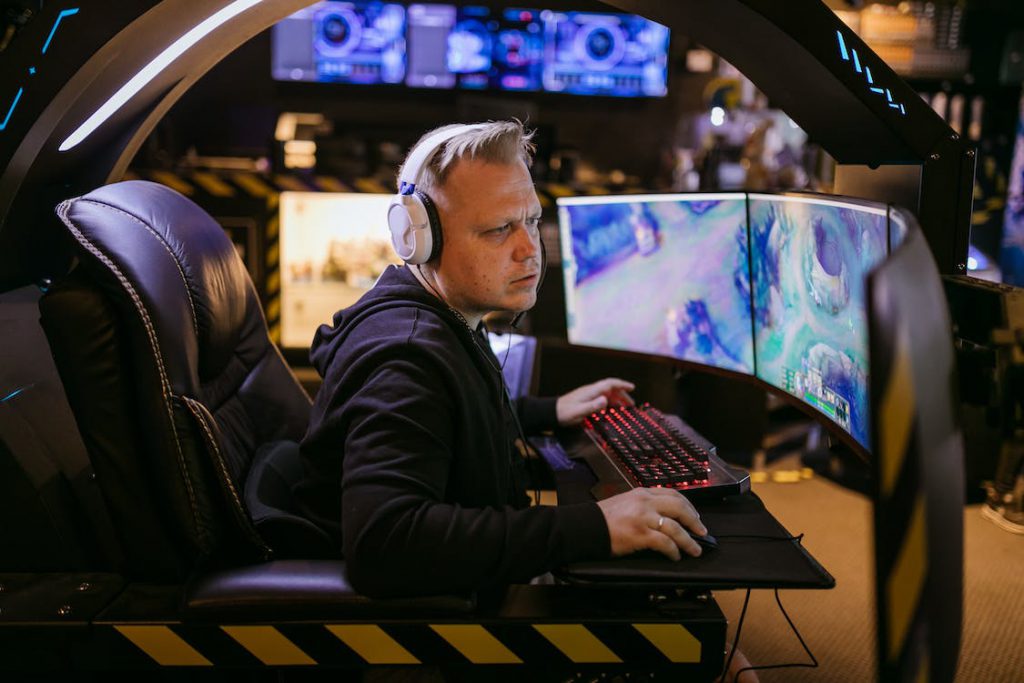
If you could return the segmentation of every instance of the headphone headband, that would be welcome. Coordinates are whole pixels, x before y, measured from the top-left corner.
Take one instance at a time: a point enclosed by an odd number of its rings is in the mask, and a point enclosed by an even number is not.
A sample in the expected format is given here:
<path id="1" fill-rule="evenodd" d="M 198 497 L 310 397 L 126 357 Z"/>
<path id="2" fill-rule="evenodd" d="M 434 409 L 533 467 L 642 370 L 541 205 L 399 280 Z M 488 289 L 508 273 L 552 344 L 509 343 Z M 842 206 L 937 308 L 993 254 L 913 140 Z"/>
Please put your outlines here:
<path id="1" fill-rule="evenodd" d="M 423 171 L 439 148 L 450 139 L 467 132 L 484 128 L 484 124 L 465 124 L 441 131 L 430 136 L 418 144 L 410 154 L 403 166 L 402 172 L 398 180 L 398 195 L 413 195 Z"/>
<path id="2" fill-rule="evenodd" d="M 442 235 L 439 217 L 429 197 L 415 188 L 422 174 L 437 151 L 444 143 L 463 133 L 484 128 L 484 124 L 468 124 L 454 126 L 431 135 L 414 147 L 404 164 L 398 182 L 398 191 L 388 208 L 388 223 L 394 249 L 403 261 L 410 264 L 422 264 L 434 259 L 440 254 Z"/>

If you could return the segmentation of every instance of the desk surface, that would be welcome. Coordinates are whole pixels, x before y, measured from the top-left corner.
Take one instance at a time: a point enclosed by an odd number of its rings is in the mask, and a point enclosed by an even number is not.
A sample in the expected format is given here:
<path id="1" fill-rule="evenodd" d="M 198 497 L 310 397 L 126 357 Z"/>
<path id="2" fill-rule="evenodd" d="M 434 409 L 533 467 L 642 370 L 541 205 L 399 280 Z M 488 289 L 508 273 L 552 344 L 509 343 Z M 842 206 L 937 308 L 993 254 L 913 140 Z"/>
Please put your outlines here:
<path id="1" fill-rule="evenodd" d="M 696 505 L 704 524 L 719 541 L 719 549 L 705 551 L 700 558 L 685 557 L 677 562 L 653 553 L 645 553 L 609 560 L 575 563 L 562 569 L 558 575 L 575 583 L 641 587 L 666 586 L 707 589 L 782 588 L 825 589 L 834 587 L 836 581 L 807 551 L 770 513 L 753 492 Z M 593 500 L 590 491 L 598 479 L 582 458 L 583 449 L 598 448 L 580 432 L 562 435 L 561 441 L 574 462 L 573 469 L 555 472 L 559 504 L 565 504 Z"/>

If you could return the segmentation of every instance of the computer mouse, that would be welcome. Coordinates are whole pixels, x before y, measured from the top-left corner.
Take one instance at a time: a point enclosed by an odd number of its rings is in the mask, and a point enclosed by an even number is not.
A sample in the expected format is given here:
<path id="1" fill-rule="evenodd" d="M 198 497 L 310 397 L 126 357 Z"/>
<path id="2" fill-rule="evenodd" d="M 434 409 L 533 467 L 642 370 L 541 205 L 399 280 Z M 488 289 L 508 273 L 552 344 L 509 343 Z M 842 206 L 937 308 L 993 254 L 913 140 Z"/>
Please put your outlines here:
<path id="1" fill-rule="evenodd" d="M 687 532 L 691 538 L 695 540 L 701 547 L 703 551 L 714 550 L 719 549 L 719 544 L 716 538 L 710 534 L 707 534 L 703 536 L 698 535 L 688 530 Z"/>

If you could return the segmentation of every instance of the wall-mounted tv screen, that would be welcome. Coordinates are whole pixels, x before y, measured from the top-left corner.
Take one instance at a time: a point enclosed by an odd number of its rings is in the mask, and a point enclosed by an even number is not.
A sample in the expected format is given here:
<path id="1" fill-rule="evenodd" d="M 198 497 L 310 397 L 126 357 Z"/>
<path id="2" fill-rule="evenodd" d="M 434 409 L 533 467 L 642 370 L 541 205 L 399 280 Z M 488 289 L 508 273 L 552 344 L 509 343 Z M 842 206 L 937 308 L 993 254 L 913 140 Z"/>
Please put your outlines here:
<path id="1" fill-rule="evenodd" d="M 273 76 L 276 80 L 371 84 L 400 84 L 420 88 L 517 91 L 522 92 L 543 91 L 572 94 L 629 97 L 654 97 L 666 95 L 669 29 L 640 16 L 618 13 L 566 12 L 541 9 L 452 4 L 330 1 L 317 3 L 279 22 L 272 32 Z"/>
<path id="2" fill-rule="evenodd" d="M 387 209 L 393 196 L 389 194 L 285 192 L 280 195 L 279 209 L 280 227 L 281 317 L 281 346 L 287 348 L 308 348 L 319 325 L 331 322 L 335 312 L 353 304 L 369 289 L 388 265 L 401 263 L 392 248 L 386 221 Z"/>
<path id="3" fill-rule="evenodd" d="M 565 283 L 568 336 L 571 343 L 667 356 L 748 374 L 754 373 L 745 194 L 706 194 L 563 198 L 558 200 Z"/>
<path id="4" fill-rule="evenodd" d="M 459 88 L 482 90 L 536 91 L 541 88 L 544 51 L 544 33 L 539 11 L 524 9 L 495 9 L 479 6 L 466 6 L 458 8 L 458 19 L 447 39 L 447 69 L 456 76 Z"/>
<path id="5" fill-rule="evenodd" d="M 405 84 L 411 87 L 436 88 L 453 88 L 456 84 L 457 75 L 448 68 L 448 41 L 456 24 L 458 13 L 455 5 L 439 4 L 410 4 L 408 10 L 407 38 L 408 66 Z"/>
<path id="6" fill-rule="evenodd" d="M 404 81 L 406 70 L 406 9 L 402 4 L 379 2 L 319 2 L 292 15 L 274 25 L 272 36 L 272 76 L 279 80 L 327 82 L 362 84 L 399 84 Z"/>
<path id="7" fill-rule="evenodd" d="M 547 91 L 587 95 L 634 96 L 664 96 L 667 91 L 667 57 L 669 30 L 664 26 L 639 16 L 607 13 L 565 12 L 545 11 L 546 53 L 544 63 L 544 87 Z"/>

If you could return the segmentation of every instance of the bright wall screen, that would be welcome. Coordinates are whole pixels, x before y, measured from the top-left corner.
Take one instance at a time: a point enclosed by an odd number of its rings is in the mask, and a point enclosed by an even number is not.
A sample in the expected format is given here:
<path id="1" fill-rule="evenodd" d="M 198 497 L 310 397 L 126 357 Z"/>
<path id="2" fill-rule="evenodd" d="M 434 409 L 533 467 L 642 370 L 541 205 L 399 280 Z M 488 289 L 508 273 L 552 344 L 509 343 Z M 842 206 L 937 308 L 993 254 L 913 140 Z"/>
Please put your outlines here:
<path id="1" fill-rule="evenodd" d="M 389 194 L 283 192 L 280 197 L 281 345 L 286 348 L 309 348 L 318 325 L 331 322 L 335 312 L 354 303 L 370 288 L 388 265 L 401 263 L 392 248 L 386 221 L 387 209 L 393 196 Z"/>

